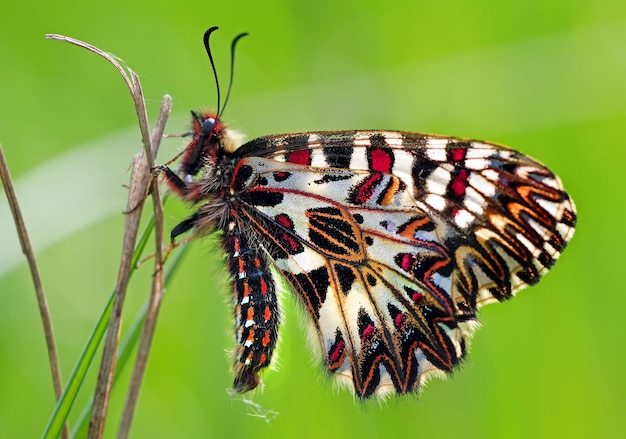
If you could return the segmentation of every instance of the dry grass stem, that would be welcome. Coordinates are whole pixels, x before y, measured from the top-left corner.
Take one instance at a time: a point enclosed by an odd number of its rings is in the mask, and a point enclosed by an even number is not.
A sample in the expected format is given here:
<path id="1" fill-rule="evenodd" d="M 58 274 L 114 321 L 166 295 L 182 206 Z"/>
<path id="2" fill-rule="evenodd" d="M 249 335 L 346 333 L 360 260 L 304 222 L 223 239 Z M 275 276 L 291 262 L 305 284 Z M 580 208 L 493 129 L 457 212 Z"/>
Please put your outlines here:
<path id="1" fill-rule="evenodd" d="M 95 53 L 109 61 L 121 74 L 130 92 L 137 115 L 142 137 L 143 151 L 135 157 L 130 181 L 121 260 L 115 290 L 113 307 L 106 338 L 94 398 L 88 433 L 88 439 L 98 439 L 102 437 L 104 429 L 112 383 L 116 364 L 123 307 L 130 273 L 132 269 L 132 258 L 136 242 L 145 196 L 152 180 L 151 168 L 154 167 L 154 159 L 161 137 L 151 137 L 145 103 L 138 76 L 116 57 L 94 46 L 75 39 L 59 35 L 47 35 L 48 38 L 64 41 L 82 47 Z M 162 210 L 156 183 L 153 187 L 153 199 L 158 198 L 155 202 L 155 228 L 157 239 L 157 252 L 162 246 Z M 155 280 L 152 289 L 160 289 L 157 294 L 162 295 L 161 255 L 156 258 Z M 169 108 L 169 98 L 165 97 L 164 106 Z M 168 109 L 166 114 L 161 113 L 162 118 L 167 119 Z"/>
<path id="2" fill-rule="evenodd" d="M 124 439 L 128 437 L 141 386 L 145 372 L 148 358 L 154 335 L 159 311 L 163 296 L 164 288 L 163 269 L 162 271 L 163 257 L 162 251 L 164 226 L 163 221 L 163 208 L 159 188 L 157 175 L 153 174 L 151 189 L 154 210 L 155 226 L 155 261 L 150 300 L 140 340 L 136 359 L 128 391 L 127 398 L 120 422 L 118 437 Z M 171 100 L 167 99 L 163 103 L 159 119 L 162 123 L 157 122 L 157 126 L 153 134 L 153 143 L 158 143 L 162 137 L 165 125 L 171 106 Z M 154 167 L 153 161 L 150 168 Z"/>
<path id="3" fill-rule="evenodd" d="M 35 256 L 12 182 L 7 162 L 1 144 L 0 147 L 0 175 L 5 191 L 6 196 L 13 216 L 23 254 L 26 256 L 33 281 L 38 304 L 43 326 L 48 353 L 51 371 L 54 390 L 57 402 L 60 398 L 63 391 L 63 386 L 55 340 L 53 327 L 43 285 L 38 268 Z M 67 423 L 63 427 L 62 438 L 69 438 L 69 427 Z"/>

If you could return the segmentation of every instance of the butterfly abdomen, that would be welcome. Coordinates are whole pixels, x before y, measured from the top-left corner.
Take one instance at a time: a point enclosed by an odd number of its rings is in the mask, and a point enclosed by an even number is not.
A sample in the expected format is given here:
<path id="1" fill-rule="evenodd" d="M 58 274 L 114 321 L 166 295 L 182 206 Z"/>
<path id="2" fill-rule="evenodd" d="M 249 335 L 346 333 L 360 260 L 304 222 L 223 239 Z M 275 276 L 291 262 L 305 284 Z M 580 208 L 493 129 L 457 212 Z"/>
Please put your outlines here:
<path id="1" fill-rule="evenodd" d="M 254 389 L 259 383 L 258 371 L 270 364 L 277 338 L 280 316 L 274 282 L 262 250 L 250 246 L 234 220 L 222 236 L 223 245 L 229 257 L 229 267 L 233 280 L 233 299 L 234 303 L 237 344 L 235 352 L 234 366 L 235 376 L 233 387 L 236 392 L 241 393 Z"/>

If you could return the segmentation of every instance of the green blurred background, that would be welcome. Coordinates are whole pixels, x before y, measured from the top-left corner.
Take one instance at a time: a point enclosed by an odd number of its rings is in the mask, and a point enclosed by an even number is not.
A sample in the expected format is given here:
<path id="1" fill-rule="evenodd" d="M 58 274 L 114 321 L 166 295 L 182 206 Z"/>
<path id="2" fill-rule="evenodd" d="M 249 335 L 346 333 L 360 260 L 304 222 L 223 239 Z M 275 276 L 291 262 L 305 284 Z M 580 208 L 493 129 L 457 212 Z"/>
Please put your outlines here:
<path id="1" fill-rule="evenodd" d="M 273 133 L 330 129 L 378 128 L 433 132 L 504 143 L 540 159 L 560 175 L 577 204 L 580 219 L 576 236 L 555 269 L 539 284 L 508 303 L 486 306 L 467 361 L 450 380 L 432 380 L 421 396 L 363 405 L 325 379 L 308 347 L 300 313 L 293 297 L 286 297 L 279 370 L 264 374 L 265 391 L 253 397 L 268 415 L 279 413 L 268 423 L 239 398 L 228 395 L 232 379 L 226 350 L 234 345 L 228 291 L 216 245 L 211 239 L 194 242 L 165 299 L 131 435 L 138 438 L 207 437 L 434 437 L 438 438 L 623 437 L 625 433 L 626 392 L 623 313 L 626 303 L 623 281 L 624 151 L 626 116 L 626 3 L 622 1 L 531 0 L 526 2 L 464 1 L 437 2 L 323 1 L 160 1 L 4 1 L 0 15 L 0 134 L 38 255 L 54 322 L 64 377 L 68 377 L 113 286 L 120 253 L 128 164 L 141 143 L 130 98 L 117 73 L 99 57 L 67 44 L 44 39 L 44 33 L 60 33 L 88 41 L 123 58 L 141 77 L 152 119 L 165 92 L 173 96 L 174 110 L 167 132 L 180 133 L 187 129 L 188 110 L 215 106 L 215 88 L 201 41 L 203 31 L 214 24 L 222 27 L 214 37 L 215 56 L 226 83 L 230 38 L 242 31 L 251 32 L 238 51 L 235 86 L 225 119 L 251 137 Z M 0 202 L 0 438 L 40 437 L 54 406 L 43 334 L 29 275 L 19 249 L 5 200 Z M 145 265 L 134 280 L 128 298 L 126 328 L 149 293 L 150 266 Z M 114 392 L 105 437 L 115 437 L 129 374 L 127 370 Z M 184 143 L 181 139 L 164 140 L 158 162 L 169 160 Z M 173 201 L 166 206 L 168 229 L 189 211 Z M 71 420 L 75 419 L 92 389 L 96 367 L 92 369 Z"/>

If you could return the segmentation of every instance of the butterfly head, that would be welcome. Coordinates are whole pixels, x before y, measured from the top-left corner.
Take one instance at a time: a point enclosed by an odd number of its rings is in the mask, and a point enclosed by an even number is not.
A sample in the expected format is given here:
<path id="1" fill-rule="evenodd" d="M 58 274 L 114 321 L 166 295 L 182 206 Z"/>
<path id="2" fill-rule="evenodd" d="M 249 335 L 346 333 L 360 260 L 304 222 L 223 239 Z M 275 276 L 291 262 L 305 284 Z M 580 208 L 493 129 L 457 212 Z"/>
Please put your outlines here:
<path id="1" fill-rule="evenodd" d="M 220 138 L 223 134 L 224 127 L 215 113 L 197 113 L 192 111 L 192 132 L 193 137 L 183 152 L 181 159 L 181 169 L 182 174 L 190 176 L 195 176 L 207 162 L 216 158 L 220 147 Z"/>
<path id="2" fill-rule="evenodd" d="M 203 167 L 215 163 L 220 154 L 234 152 L 242 143 L 242 136 L 238 133 L 230 129 L 223 123 L 215 112 L 203 112 L 199 113 L 192 111 L 192 128 L 191 133 L 193 137 L 182 154 L 180 171 L 183 175 L 190 176 L 195 176 L 201 171 Z"/>
<path id="3" fill-rule="evenodd" d="M 203 40 L 213 73 L 217 94 L 217 112 L 205 112 L 197 113 L 192 111 L 192 130 L 193 138 L 182 154 L 181 165 L 181 170 L 184 175 L 193 177 L 198 174 L 205 165 L 211 165 L 216 163 L 218 157 L 221 152 L 230 153 L 234 152 L 242 143 L 242 136 L 230 130 L 221 122 L 220 117 L 226 107 L 232 86 L 235 47 L 239 39 L 247 35 L 243 33 L 234 38 L 231 44 L 231 69 L 229 85 L 223 105 L 221 103 L 219 81 L 209 42 L 210 35 L 219 28 L 214 26 L 205 32 Z"/>

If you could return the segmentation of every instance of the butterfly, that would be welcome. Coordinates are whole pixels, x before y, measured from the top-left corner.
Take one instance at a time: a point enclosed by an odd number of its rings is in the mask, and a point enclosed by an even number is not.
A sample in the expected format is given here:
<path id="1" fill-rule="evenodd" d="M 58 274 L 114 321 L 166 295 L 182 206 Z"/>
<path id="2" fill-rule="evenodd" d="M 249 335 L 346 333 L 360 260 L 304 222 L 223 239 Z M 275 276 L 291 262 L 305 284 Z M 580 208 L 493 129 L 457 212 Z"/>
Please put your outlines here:
<path id="1" fill-rule="evenodd" d="M 235 322 L 234 391 L 242 393 L 256 388 L 260 381 L 259 373 L 271 363 L 282 317 L 277 289 L 281 277 L 301 302 L 312 323 L 320 357 L 329 373 L 352 388 L 359 398 L 416 392 L 429 375 L 450 373 L 466 354 L 467 341 L 477 326 L 477 310 L 484 304 L 509 299 L 524 287 L 535 284 L 551 268 L 573 235 L 576 218 L 575 206 L 558 177 L 539 162 L 507 147 L 483 141 L 402 131 L 365 130 L 309 132 L 263 136 L 245 143 L 221 119 L 218 84 L 218 112 L 192 112 L 192 139 L 181 154 L 179 169 L 160 168 L 170 189 L 198 209 L 171 231 L 172 240 L 190 230 L 199 235 L 219 233 L 230 271 Z M 205 33 L 204 43 L 217 79 L 208 41 L 216 26 Z M 233 60 L 235 45 L 241 34 L 231 43 Z"/>

